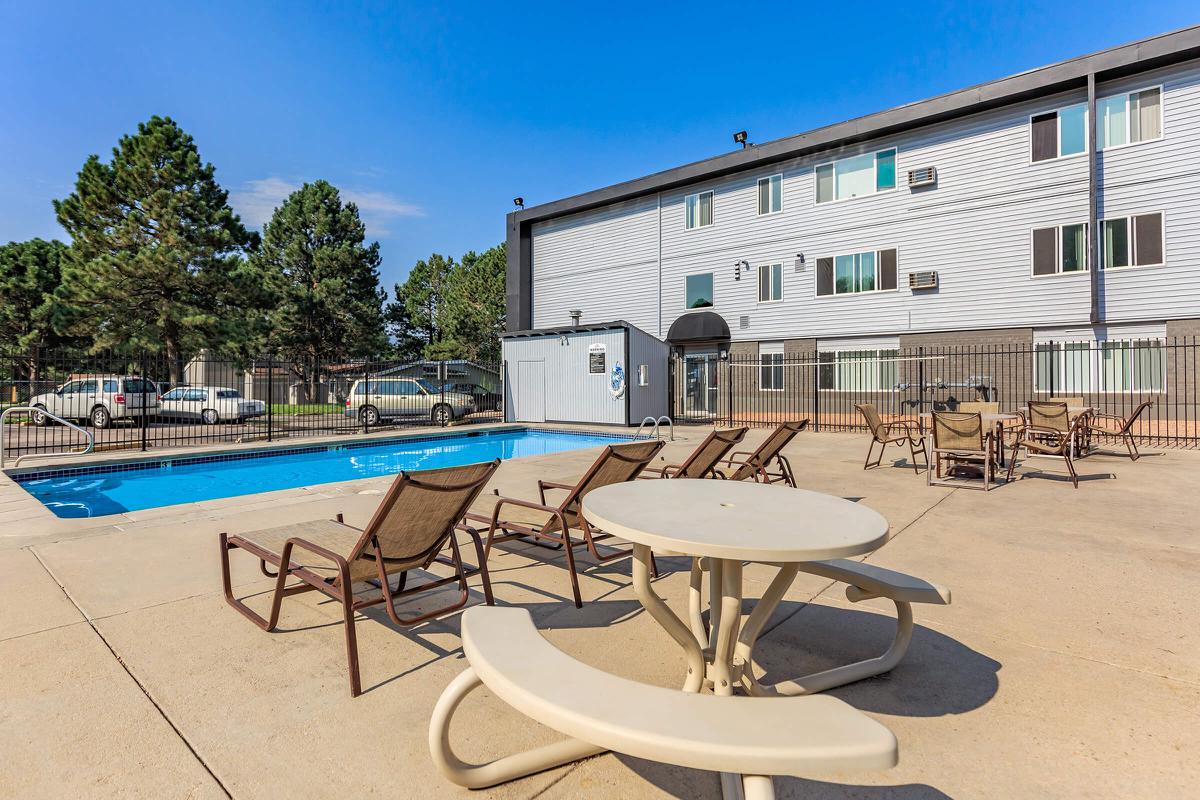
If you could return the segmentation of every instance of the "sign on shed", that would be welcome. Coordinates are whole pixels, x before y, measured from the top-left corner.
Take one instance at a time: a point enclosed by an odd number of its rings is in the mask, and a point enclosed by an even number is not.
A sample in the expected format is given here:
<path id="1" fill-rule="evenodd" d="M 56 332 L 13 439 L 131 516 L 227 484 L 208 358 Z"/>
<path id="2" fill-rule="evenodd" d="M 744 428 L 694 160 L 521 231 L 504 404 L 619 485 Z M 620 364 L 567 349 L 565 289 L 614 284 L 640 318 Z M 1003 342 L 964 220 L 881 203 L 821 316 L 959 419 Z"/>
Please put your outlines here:
<path id="1" fill-rule="evenodd" d="M 592 343 L 588 349 L 588 354 L 589 374 L 606 374 L 606 345 L 601 343 Z"/>

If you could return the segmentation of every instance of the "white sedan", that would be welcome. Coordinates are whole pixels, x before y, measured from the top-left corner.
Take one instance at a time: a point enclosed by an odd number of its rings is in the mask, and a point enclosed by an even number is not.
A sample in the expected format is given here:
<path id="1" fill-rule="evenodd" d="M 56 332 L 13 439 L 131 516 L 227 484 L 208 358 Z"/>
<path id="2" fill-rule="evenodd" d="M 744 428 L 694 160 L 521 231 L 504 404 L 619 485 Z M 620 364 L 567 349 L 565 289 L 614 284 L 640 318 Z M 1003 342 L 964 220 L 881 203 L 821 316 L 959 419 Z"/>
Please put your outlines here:
<path id="1" fill-rule="evenodd" d="M 160 416 L 188 420 L 198 420 L 210 425 L 223 421 L 235 421 L 240 423 L 246 419 L 266 415 L 266 405 L 262 401 L 245 399 L 238 390 L 224 387 L 177 387 L 163 394 L 160 399 Z"/>

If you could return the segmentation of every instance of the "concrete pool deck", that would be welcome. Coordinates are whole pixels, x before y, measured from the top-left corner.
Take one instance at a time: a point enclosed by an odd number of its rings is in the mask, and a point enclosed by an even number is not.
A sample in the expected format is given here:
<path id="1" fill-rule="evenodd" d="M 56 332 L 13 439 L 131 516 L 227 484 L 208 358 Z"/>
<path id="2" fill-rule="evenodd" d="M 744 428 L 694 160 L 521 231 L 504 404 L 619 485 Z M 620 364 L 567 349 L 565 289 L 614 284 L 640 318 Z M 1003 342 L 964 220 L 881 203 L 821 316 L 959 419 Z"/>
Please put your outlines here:
<path id="1" fill-rule="evenodd" d="M 32 510 L 22 489 L 0 477 L 0 762 L 0 797 L 504 797 L 719 797 L 717 776 L 609 755 L 473 794 L 444 782 L 429 758 L 425 740 L 430 710 L 443 687 L 463 668 L 456 615 L 411 629 L 397 629 L 376 609 L 358 627 L 365 694 L 352 701 L 346 687 L 340 608 L 312 594 L 286 600 L 279 632 L 265 634 L 230 609 L 221 597 L 216 535 L 344 513 L 352 524 L 364 524 L 389 478 L 374 478 L 85 520 L 63 520 Z M 1053 461 L 1032 462 L 1045 471 L 989 493 L 931 487 L 904 465 L 863 472 L 864 435 L 804 433 L 788 449 L 803 487 L 859 499 L 890 520 L 892 540 L 866 560 L 944 583 L 954 591 L 953 606 L 916 608 L 918 630 L 906 660 L 892 673 L 833 692 L 891 727 L 900 741 L 901 766 L 887 772 L 776 780 L 781 797 L 880 798 L 1185 796 L 1200 782 L 1200 629 L 1193 603 L 1199 589 L 1200 452 L 1151 451 L 1138 463 L 1105 454 L 1079 460 L 1080 489 L 1072 490 Z M 554 552 L 515 543 L 498 547 L 490 563 L 498 603 L 528 607 L 553 643 L 590 664 L 658 685 L 677 686 L 684 669 L 678 649 L 636 603 L 624 560 L 597 567 L 581 553 L 583 611 L 570 605 L 568 579 Z M 837 584 L 803 575 L 788 594 L 760 647 L 768 673 L 781 676 L 876 654 L 892 633 L 883 603 L 849 604 Z M 553 738 L 483 693 L 465 703 L 453 735 L 464 754 L 482 759 Z M 493 484 L 503 492 L 533 497 L 537 478 L 574 478 L 594 459 L 595 449 L 504 462 Z M 234 561 L 236 592 L 263 608 L 269 585 L 248 557 Z M 685 600 L 685 560 L 666 557 L 657 590 L 677 610 Z M 707 430 L 687 427 L 665 451 L 669 460 L 686 453 Z M 765 586 L 770 569 L 750 566 L 746 596 Z"/>

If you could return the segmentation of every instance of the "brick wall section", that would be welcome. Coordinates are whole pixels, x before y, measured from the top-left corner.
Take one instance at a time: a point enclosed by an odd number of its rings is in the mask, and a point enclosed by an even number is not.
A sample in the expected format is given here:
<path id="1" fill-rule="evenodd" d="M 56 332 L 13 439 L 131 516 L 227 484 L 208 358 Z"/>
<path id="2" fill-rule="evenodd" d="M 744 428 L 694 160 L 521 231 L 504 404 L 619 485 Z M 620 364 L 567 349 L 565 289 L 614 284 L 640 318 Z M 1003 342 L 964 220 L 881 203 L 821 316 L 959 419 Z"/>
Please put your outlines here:
<path id="1" fill-rule="evenodd" d="M 1166 324 L 1167 338 L 1180 337 L 1200 337 L 1200 319 L 1182 319 L 1178 320 L 1168 320 Z"/>
<path id="2" fill-rule="evenodd" d="M 942 332 L 911 334 L 900 334 L 900 348 L 914 348 L 919 346 L 932 347 L 947 347 L 966 346 L 970 347 L 1000 345 L 1031 345 L 1033 340 L 1033 328 L 1012 328 L 1006 329 Z"/>

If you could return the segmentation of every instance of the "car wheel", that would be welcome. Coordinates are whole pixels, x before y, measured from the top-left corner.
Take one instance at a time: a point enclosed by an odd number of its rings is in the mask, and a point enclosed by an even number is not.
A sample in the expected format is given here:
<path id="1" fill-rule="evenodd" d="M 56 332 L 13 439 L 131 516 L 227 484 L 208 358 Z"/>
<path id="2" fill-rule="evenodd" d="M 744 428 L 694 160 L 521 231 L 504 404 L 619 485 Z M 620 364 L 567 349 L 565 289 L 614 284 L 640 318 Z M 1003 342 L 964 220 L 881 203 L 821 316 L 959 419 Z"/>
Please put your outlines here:
<path id="1" fill-rule="evenodd" d="M 364 424 L 370 426 L 379 424 L 380 418 L 378 410 L 373 406 L 368 405 L 360 410 L 360 424 Z"/>
<path id="2" fill-rule="evenodd" d="M 214 425 L 218 423 L 219 419 L 219 415 L 217 411 L 213 409 L 206 409 L 202 411 L 201 418 L 204 424 L 209 425 Z"/>
<path id="3" fill-rule="evenodd" d="M 431 420 L 433 424 L 443 427 L 447 426 L 453 419 L 453 413 L 451 407 L 445 404 L 439 404 L 434 407 L 431 416 Z"/>
<path id="4" fill-rule="evenodd" d="M 50 420 L 43 405 L 39 404 L 33 407 L 37 410 L 32 412 L 32 421 L 35 426 L 44 427 L 48 425 Z"/>
<path id="5" fill-rule="evenodd" d="M 92 411 L 90 417 L 90 421 L 93 427 L 97 429 L 106 429 L 111 423 L 111 416 L 105 407 L 101 406 L 97 406 Z"/>

